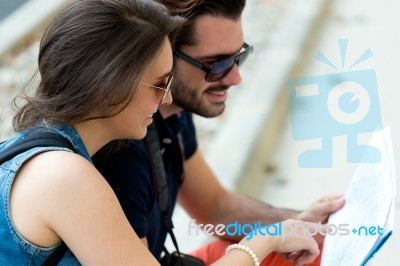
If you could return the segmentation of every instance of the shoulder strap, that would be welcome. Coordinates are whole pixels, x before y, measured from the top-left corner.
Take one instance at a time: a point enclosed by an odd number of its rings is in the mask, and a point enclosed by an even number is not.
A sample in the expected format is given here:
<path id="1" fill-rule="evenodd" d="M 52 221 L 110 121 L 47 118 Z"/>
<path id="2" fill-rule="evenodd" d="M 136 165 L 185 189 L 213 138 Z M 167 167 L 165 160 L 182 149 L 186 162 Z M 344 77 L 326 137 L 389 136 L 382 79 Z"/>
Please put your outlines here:
<path id="1" fill-rule="evenodd" d="M 161 151 L 157 129 L 155 123 L 153 123 L 148 126 L 148 130 L 145 139 L 146 144 L 149 151 L 151 164 L 152 164 L 153 173 L 156 179 L 157 192 L 159 205 L 162 212 L 167 212 L 169 197 L 169 192 L 167 180 L 163 160 L 161 155 Z"/>
<path id="2" fill-rule="evenodd" d="M 168 214 L 169 192 L 166 174 L 162 157 L 161 152 L 158 134 L 157 128 L 154 122 L 148 126 L 148 131 L 146 135 L 145 140 L 147 146 L 150 153 L 150 161 L 152 165 L 153 174 L 156 179 L 156 185 L 157 189 L 158 201 L 163 217 L 163 221 L 167 231 L 170 235 L 177 252 L 180 253 L 176 239 L 172 229 L 174 228 L 171 215 Z"/>
<path id="3" fill-rule="evenodd" d="M 52 253 L 51 253 L 41 265 L 42 266 L 56 266 L 61 260 L 65 254 L 69 249 L 67 245 L 63 242 L 56 248 L 56 250 Z"/>
<path id="4" fill-rule="evenodd" d="M 0 152 L 0 164 L 1 164 L 13 158 L 17 155 L 30 149 L 37 147 L 44 147 L 55 146 L 68 148 L 75 152 L 76 151 L 71 142 L 70 143 L 67 139 L 56 133 L 42 131 L 38 130 L 33 132 L 24 138 L 17 141 L 8 147 L 4 150 Z"/>
<path id="5" fill-rule="evenodd" d="M 60 135 L 56 133 L 48 132 L 38 130 L 34 131 L 23 139 L 18 140 L 10 146 L 4 150 L 0 152 L 0 165 L 7 161 L 13 158 L 19 154 L 29 150 L 36 147 L 49 147 L 51 146 L 64 147 L 76 152 L 75 148 L 70 141 Z M 67 246 L 63 241 L 56 249 L 54 252 L 49 255 L 43 263 L 42 266 L 56 266 L 61 260 L 64 255 L 68 250 Z"/>

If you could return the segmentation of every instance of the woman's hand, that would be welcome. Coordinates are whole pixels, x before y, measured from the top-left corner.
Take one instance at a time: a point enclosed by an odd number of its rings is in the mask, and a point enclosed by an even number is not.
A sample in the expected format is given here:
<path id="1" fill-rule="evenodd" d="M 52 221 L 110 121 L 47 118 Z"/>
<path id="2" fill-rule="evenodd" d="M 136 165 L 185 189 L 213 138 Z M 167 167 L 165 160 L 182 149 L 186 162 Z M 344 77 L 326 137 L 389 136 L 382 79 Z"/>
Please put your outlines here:
<path id="1" fill-rule="evenodd" d="M 289 260 L 293 262 L 295 266 L 300 266 L 311 262 L 316 259 L 320 252 L 317 243 L 313 237 L 313 235 L 323 230 L 320 224 L 311 223 L 298 220 L 286 220 L 275 225 L 276 232 L 270 232 L 270 230 L 264 234 L 257 234 L 249 240 L 243 239 L 238 243 L 252 250 L 261 263 L 267 255 L 274 251 L 280 254 Z M 254 261 L 249 252 L 244 251 L 242 250 L 232 249 L 224 256 L 213 264 L 214 266 L 221 265 L 254 265 Z"/>
<path id="2" fill-rule="evenodd" d="M 319 254 L 319 250 L 318 245 L 313 236 L 320 232 L 317 231 L 326 230 L 319 224 L 290 219 L 279 223 L 275 227 L 277 231 L 264 235 L 258 235 L 249 240 L 243 239 L 240 244 L 247 246 L 255 252 L 261 262 L 268 254 L 274 251 L 285 257 L 287 259 L 294 262 L 294 265 L 299 266 L 312 262 Z"/>
<path id="3" fill-rule="evenodd" d="M 274 241 L 276 246 L 274 250 L 279 253 L 287 259 L 294 262 L 294 266 L 303 265 L 312 262 L 319 254 L 318 245 L 313 236 L 319 233 L 318 231 L 323 229 L 320 224 L 311 223 L 298 220 L 291 220 L 293 219 L 284 221 L 281 225 L 282 231 L 280 236 L 275 237 Z"/>

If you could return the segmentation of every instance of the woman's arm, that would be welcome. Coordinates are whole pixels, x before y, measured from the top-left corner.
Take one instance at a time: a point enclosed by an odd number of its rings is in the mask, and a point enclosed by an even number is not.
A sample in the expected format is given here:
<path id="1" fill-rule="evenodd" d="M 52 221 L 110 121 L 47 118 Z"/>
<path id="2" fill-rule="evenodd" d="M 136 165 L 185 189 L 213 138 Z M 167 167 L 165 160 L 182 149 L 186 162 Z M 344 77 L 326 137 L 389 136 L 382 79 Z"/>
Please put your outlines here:
<path id="1" fill-rule="evenodd" d="M 11 209 L 14 222 L 22 235 L 30 241 L 40 246 L 52 246 L 62 239 L 68 246 L 82 264 L 87 265 L 159 265 L 155 259 L 136 235 L 125 217 L 116 197 L 109 185 L 95 168 L 81 156 L 72 153 L 61 151 L 50 151 L 36 156 L 25 164 L 19 173 L 13 187 L 11 197 Z"/>
<path id="2" fill-rule="evenodd" d="M 112 189 L 96 169 L 81 156 L 63 151 L 52 151 L 39 154 L 25 164 L 17 176 L 12 188 L 11 199 L 11 208 L 12 218 L 17 228 L 26 239 L 39 246 L 52 246 L 63 240 L 83 265 L 159 265 L 140 239 L 136 235 L 127 220 Z M 299 232 L 284 237 L 280 236 L 262 236 L 258 235 L 247 241 L 243 239 L 240 243 L 252 249 L 261 262 L 272 251 L 286 253 L 288 257 L 295 252 L 298 265 L 302 265 L 315 259 L 319 252 L 317 244 L 312 236 Z M 254 265 L 253 261 L 246 252 L 239 250 L 232 250 L 213 265 Z M 294 220 L 284 221 L 284 224 L 308 223 Z"/>

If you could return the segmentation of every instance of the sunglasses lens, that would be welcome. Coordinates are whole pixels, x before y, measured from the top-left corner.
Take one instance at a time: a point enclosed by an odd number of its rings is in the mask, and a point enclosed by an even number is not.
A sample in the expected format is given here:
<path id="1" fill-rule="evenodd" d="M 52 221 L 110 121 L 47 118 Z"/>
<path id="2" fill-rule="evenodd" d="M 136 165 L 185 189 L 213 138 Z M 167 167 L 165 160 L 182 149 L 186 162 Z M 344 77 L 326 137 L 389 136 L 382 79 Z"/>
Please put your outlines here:
<path id="1" fill-rule="evenodd" d="M 220 61 L 218 61 L 213 64 L 210 69 L 210 71 L 205 79 L 209 82 L 217 81 L 218 80 L 225 76 L 232 68 L 234 66 L 235 60 L 235 59 L 231 57 Z"/>
<path id="2" fill-rule="evenodd" d="M 228 74 L 233 67 L 235 63 L 239 66 L 247 59 L 248 55 L 252 52 L 253 48 L 252 46 L 246 48 L 246 50 L 237 55 L 233 57 L 227 58 L 221 61 L 216 62 L 211 66 L 210 71 L 206 77 L 206 81 L 211 82 L 221 79 Z"/>

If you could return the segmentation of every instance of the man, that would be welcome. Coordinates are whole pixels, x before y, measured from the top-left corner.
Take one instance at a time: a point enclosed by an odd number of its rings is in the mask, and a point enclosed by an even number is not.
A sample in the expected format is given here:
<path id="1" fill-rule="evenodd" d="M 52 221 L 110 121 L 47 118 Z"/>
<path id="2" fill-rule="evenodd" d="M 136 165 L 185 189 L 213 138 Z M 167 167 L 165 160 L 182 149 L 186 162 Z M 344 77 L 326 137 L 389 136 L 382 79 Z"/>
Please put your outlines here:
<path id="1" fill-rule="evenodd" d="M 159 113 L 154 115 L 154 122 L 157 127 L 169 190 L 169 200 L 168 211 L 171 216 L 177 200 L 196 222 L 206 224 L 253 223 L 269 224 L 293 218 L 315 222 L 326 222 L 328 215 L 344 206 L 344 199 L 340 196 L 332 196 L 321 199 L 302 212 L 274 207 L 251 198 L 228 191 L 223 188 L 205 161 L 198 147 L 191 112 L 206 117 L 215 117 L 223 113 L 229 88 L 242 82 L 238 67 L 252 51 L 252 47 L 244 42 L 243 36 L 241 16 L 246 0 L 203 0 L 193 8 L 179 13 L 188 18 L 174 47 L 174 79 L 172 87 L 173 103 L 168 106 L 160 106 Z M 167 234 L 157 199 L 158 194 L 149 152 L 145 141 L 130 141 L 110 160 L 103 167 L 102 171 L 115 191 L 131 225 L 156 258 L 160 258 Z M 194 253 L 209 264 L 223 254 L 224 248 L 230 243 L 219 241 Z M 275 254 L 267 258 L 263 265 L 289 265 L 291 264 Z M 161 0 L 172 12 L 176 11 L 172 1 Z M 225 240 L 236 241 L 241 238 L 225 236 Z"/>

